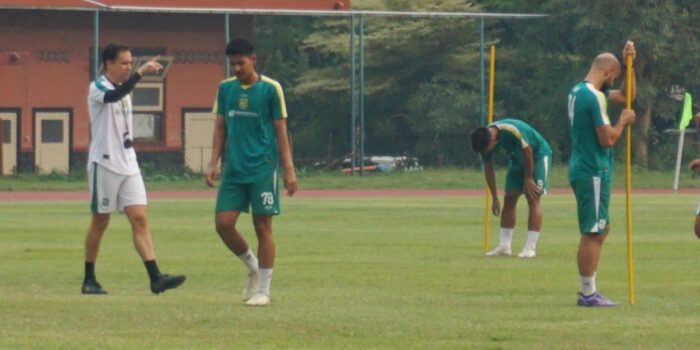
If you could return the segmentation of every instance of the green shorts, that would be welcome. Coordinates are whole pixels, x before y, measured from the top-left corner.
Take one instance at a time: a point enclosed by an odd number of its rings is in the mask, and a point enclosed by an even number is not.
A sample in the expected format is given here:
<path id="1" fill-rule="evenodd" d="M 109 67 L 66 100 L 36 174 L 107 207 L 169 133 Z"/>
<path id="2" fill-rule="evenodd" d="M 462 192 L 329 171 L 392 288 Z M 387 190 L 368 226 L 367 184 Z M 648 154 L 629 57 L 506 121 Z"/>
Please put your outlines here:
<path id="1" fill-rule="evenodd" d="M 218 192 L 216 206 L 216 212 L 229 211 L 237 211 L 248 212 L 250 207 L 252 207 L 252 214 L 267 216 L 280 214 L 279 196 L 277 176 L 277 172 L 275 171 L 268 176 L 262 178 L 251 183 L 237 183 L 233 182 L 230 176 L 222 175 L 222 180 Z"/>
<path id="2" fill-rule="evenodd" d="M 534 160 L 533 178 L 539 190 L 540 194 L 546 194 L 548 187 L 548 174 L 551 167 L 551 155 L 547 155 Z M 522 166 L 510 164 L 506 175 L 505 190 L 507 192 L 523 192 L 524 184 L 524 170 Z"/>
<path id="3" fill-rule="evenodd" d="M 604 234 L 606 231 L 606 227 L 610 224 L 608 206 L 609 208 L 611 182 L 609 176 L 603 177 L 592 177 L 575 180 L 570 183 L 576 197 L 579 226 L 581 234 L 593 233 L 598 234 Z"/>

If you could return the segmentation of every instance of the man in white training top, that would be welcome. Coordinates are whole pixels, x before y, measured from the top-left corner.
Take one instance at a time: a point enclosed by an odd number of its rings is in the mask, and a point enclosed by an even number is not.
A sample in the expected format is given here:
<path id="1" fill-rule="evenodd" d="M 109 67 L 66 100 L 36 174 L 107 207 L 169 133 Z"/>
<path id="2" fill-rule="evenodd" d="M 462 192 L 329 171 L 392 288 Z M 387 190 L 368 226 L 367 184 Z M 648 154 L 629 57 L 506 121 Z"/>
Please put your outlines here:
<path id="1" fill-rule="evenodd" d="M 144 74 L 160 71 L 162 67 L 157 61 L 157 57 L 144 64 L 131 77 L 132 57 L 129 46 L 111 43 L 105 46 L 101 59 L 106 73 L 90 84 L 87 100 L 91 125 L 91 139 L 87 169 L 90 189 L 92 218 L 85 241 L 85 277 L 81 290 L 82 294 L 106 294 L 107 292 L 97 281 L 95 274 L 95 263 L 99 249 L 100 242 L 110 220 L 110 214 L 116 210 L 126 213 L 132 228 L 133 240 L 136 250 L 144 262 L 150 279 L 150 289 L 155 294 L 177 287 L 185 281 L 185 275 L 171 276 L 160 272 L 157 265 L 152 241 L 148 226 L 146 208 L 147 201 L 145 188 L 133 146 L 133 125 L 132 104 L 129 94 Z"/>

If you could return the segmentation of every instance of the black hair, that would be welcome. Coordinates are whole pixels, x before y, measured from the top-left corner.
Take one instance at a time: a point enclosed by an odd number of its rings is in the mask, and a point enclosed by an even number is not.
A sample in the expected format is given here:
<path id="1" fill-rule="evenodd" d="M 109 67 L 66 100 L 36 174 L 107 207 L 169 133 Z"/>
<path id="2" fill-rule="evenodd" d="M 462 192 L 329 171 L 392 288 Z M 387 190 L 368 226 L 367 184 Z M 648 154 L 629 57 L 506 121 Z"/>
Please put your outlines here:
<path id="1" fill-rule="evenodd" d="M 132 49 L 125 44 L 115 43 L 109 43 L 103 49 L 101 57 L 103 66 L 106 67 L 106 63 L 109 61 L 114 61 L 117 57 L 120 52 L 129 51 Z"/>
<path id="2" fill-rule="evenodd" d="M 236 38 L 229 42 L 226 48 L 225 52 L 227 56 L 238 55 L 242 55 L 249 56 L 254 53 L 254 47 L 251 42 L 245 39 L 241 38 Z"/>
<path id="3" fill-rule="evenodd" d="M 471 140 L 472 148 L 475 152 L 480 153 L 484 151 L 488 147 L 490 140 L 490 133 L 487 127 L 479 127 L 471 133 Z"/>

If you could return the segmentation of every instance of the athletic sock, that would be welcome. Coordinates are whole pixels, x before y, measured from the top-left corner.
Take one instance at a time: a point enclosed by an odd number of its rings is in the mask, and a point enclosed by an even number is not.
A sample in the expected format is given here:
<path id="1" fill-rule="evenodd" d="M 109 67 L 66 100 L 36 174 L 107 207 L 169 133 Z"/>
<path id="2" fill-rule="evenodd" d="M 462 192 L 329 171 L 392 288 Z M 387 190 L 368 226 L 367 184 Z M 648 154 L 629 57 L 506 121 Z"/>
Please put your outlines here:
<path id="1" fill-rule="evenodd" d="M 580 292 L 585 296 L 589 296 L 593 294 L 597 291 L 595 281 L 596 272 L 595 274 L 594 272 L 593 276 L 588 277 L 580 276 Z"/>
<path id="2" fill-rule="evenodd" d="M 500 241 L 499 246 L 506 247 L 510 248 L 511 246 L 512 237 L 513 233 L 513 229 L 511 228 L 505 228 L 501 227 L 500 232 Z"/>
<path id="3" fill-rule="evenodd" d="M 259 275 L 260 279 L 259 280 L 258 291 L 263 293 L 268 296 L 270 295 L 270 287 L 273 269 L 272 268 L 266 269 L 268 268 L 260 268 L 259 271 Z"/>
<path id="4" fill-rule="evenodd" d="M 161 273 L 158 268 L 157 264 L 155 260 L 150 260 L 148 261 L 144 261 L 144 264 L 148 272 L 149 277 L 151 281 L 152 282 L 156 281 L 161 274 Z"/>
<path id="5" fill-rule="evenodd" d="M 84 281 L 95 280 L 96 280 L 95 271 L 95 262 L 87 262 L 86 260 L 85 265 L 85 277 Z"/>
<path id="6" fill-rule="evenodd" d="M 535 231 L 529 231 L 528 230 L 527 235 L 526 247 L 531 248 L 529 249 L 535 250 L 539 236 L 539 232 Z"/>
<path id="7" fill-rule="evenodd" d="M 249 249 L 248 250 L 248 251 L 240 255 L 238 255 L 238 257 L 246 266 L 251 273 L 257 273 L 258 271 L 258 260 L 254 253 Z"/>

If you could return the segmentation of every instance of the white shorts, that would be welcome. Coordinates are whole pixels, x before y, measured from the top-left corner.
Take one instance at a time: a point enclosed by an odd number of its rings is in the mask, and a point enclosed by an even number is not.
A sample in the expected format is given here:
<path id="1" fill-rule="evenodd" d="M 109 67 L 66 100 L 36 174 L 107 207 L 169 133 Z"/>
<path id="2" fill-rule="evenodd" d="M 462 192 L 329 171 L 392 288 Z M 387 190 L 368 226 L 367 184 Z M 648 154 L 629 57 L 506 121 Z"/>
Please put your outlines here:
<path id="1" fill-rule="evenodd" d="M 698 203 L 698 206 L 696 210 L 696 216 L 700 216 L 700 203 Z"/>
<path id="2" fill-rule="evenodd" d="M 88 172 L 91 201 L 91 209 L 93 213 L 98 213 L 102 214 L 114 212 L 116 210 L 123 213 L 125 207 L 136 205 L 147 205 L 147 199 L 145 187 L 143 179 L 140 173 L 133 175 L 121 175 L 110 171 L 96 163 L 91 163 L 88 168 Z"/>

